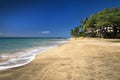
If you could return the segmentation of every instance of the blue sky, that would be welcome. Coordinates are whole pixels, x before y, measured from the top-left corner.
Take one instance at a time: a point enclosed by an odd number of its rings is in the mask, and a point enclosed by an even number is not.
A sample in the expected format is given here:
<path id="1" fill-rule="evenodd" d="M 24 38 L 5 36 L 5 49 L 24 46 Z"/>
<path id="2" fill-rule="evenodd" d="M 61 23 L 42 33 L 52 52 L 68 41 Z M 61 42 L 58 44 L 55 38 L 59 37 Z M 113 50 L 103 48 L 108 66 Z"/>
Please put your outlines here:
<path id="1" fill-rule="evenodd" d="M 20 37 L 60 37 L 70 37 L 70 30 L 74 27 L 80 25 L 80 20 L 84 19 L 85 17 L 89 17 L 90 15 L 102 10 L 105 8 L 120 7 L 120 0 L 0 0 L 0 36 L 8 36 L 15 37 L 13 36 Z"/>

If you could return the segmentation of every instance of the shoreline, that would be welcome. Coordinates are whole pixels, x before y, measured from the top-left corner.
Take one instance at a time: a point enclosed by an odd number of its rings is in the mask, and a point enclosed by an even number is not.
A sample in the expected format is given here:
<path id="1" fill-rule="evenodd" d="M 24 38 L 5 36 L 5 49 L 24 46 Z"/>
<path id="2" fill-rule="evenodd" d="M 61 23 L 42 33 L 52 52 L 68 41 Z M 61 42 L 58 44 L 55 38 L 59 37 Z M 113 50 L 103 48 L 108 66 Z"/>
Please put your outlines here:
<path id="1" fill-rule="evenodd" d="M 10 60 L 2 61 L 2 63 L 0 65 L 0 72 L 10 69 L 14 68 L 18 68 L 26 65 L 30 63 L 34 60 L 35 60 L 36 56 L 37 56 L 45 52 L 50 49 L 58 47 L 64 44 L 68 41 L 68 39 L 65 41 L 58 41 L 58 44 L 49 46 L 45 48 L 38 50 L 40 51 L 34 52 L 32 53 L 34 54 L 28 54 L 28 58 L 27 55 L 26 58 L 22 58 L 24 59 L 17 57 L 19 58 L 12 58 L 14 59 L 11 58 Z M 28 59 L 28 61 L 24 63 L 23 59 L 24 60 L 27 60 Z M 12 63 L 8 66 L 3 66 L 5 65 L 9 65 L 7 64 Z M 18 61 L 21 63 L 19 64 L 20 63 L 16 63 Z M 15 63 L 13 62 L 11 61 L 15 61 L 16 62 Z M 15 64 L 15 65 L 11 65 L 11 64 Z M 22 61 L 19 61 L 20 59 Z"/>
<path id="2" fill-rule="evenodd" d="M 53 48 L 49 49 L 41 54 L 38 54 L 34 60 L 28 64 L 27 65 L 16 68 L 9 69 L 4 71 L 0 72 L 0 80 L 14 80 L 12 79 L 19 80 L 60 80 L 71 80 L 75 79 L 77 80 L 81 79 L 84 80 L 95 79 L 93 80 L 99 79 L 103 79 L 101 80 L 107 79 L 111 80 L 115 79 L 119 79 L 119 75 L 120 69 L 117 67 L 120 67 L 120 62 L 119 64 L 120 58 L 120 44 L 119 46 L 120 42 L 117 40 L 105 40 L 89 39 L 83 38 L 85 39 L 77 39 L 79 40 L 70 39 L 64 44 L 60 46 Z M 119 42 L 114 42 L 114 41 L 118 41 Z M 107 74 L 111 74 L 112 75 L 107 75 Z M 32 76 L 35 75 L 37 76 Z M 101 76 L 103 77 L 100 77 Z"/>

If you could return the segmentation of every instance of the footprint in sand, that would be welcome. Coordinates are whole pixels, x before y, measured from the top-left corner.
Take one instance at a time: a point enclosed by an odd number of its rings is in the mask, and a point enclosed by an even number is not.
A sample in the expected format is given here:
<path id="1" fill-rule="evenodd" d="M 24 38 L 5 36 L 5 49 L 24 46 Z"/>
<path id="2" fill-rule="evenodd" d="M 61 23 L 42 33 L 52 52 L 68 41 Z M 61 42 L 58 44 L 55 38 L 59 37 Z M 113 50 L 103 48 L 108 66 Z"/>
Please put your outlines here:
<path id="1" fill-rule="evenodd" d="M 63 72 L 68 71 L 73 69 L 72 65 L 68 64 L 63 64 L 65 63 L 61 64 L 57 64 L 55 67 L 56 71 L 58 71 Z"/>

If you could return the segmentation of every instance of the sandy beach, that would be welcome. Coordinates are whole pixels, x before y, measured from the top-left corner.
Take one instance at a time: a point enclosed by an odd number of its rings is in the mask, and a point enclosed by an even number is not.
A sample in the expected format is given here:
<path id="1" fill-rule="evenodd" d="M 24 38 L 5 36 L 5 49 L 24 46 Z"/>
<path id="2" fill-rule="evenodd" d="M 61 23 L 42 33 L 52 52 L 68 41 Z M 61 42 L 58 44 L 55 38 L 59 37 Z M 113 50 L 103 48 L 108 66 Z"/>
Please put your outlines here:
<path id="1" fill-rule="evenodd" d="M 81 38 L 76 40 L 75 39 L 71 39 L 65 44 L 61 45 L 58 47 L 50 49 L 43 53 L 36 56 L 35 60 L 28 64 L 24 66 L 18 68 L 10 69 L 3 71 L 0 72 L 0 80 L 120 80 L 120 40 L 116 39 L 99 39 L 85 38 Z"/>

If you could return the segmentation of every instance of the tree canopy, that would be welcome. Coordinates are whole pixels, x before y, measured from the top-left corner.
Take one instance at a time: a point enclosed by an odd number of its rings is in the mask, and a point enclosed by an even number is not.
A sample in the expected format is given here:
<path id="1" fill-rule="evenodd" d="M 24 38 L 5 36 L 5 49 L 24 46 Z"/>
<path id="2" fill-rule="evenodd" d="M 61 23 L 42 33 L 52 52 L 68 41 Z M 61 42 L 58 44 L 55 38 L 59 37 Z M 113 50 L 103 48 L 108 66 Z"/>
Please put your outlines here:
<path id="1" fill-rule="evenodd" d="M 103 10 L 94 14 L 90 15 L 90 17 L 89 18 L 85 18 L 82 20 L 80 22 L 82 26 L 81 25 L 83 32 L 85 32 L 89 30 L 94 30 L 95 33 L 95 30 L 104 28 L 105 27 L 109 27 L 107 26 L 112 27 L 113 27 L 113 31 L 115 31 L 113 33 L 115 38 L 116 33 L 118 32 L 119 36 L 120 35 L 120 31 L 116 31 L 118 30 L 117 29 L 119 30 L 120 28 L 120 9 L 116 7 L 115 7 L 111 9 L 106 8 Z M 77 34 L 75 33 L 74 34 L 75 36 L 75 34 L 78 35 L 79 32 L 76 31 L 76 26 L 74 29 L 73 28 L 71 32 L 73 32 L 77 32 Z M 72 33 L 71 33 L 72 35 L 73 37 L 73 34 Z"/>
<path id="2" fill-rule="evenodd" d="M 100 28 L 104 26 L 110 26 L 111 25 L 120 27 L 120 9 L 119 8 L 115 8 L 109 9 L 108 8 L 104 9 L 104 10 L 90 16 L 86 22 L 83 26 L 83 28 Z"/>

